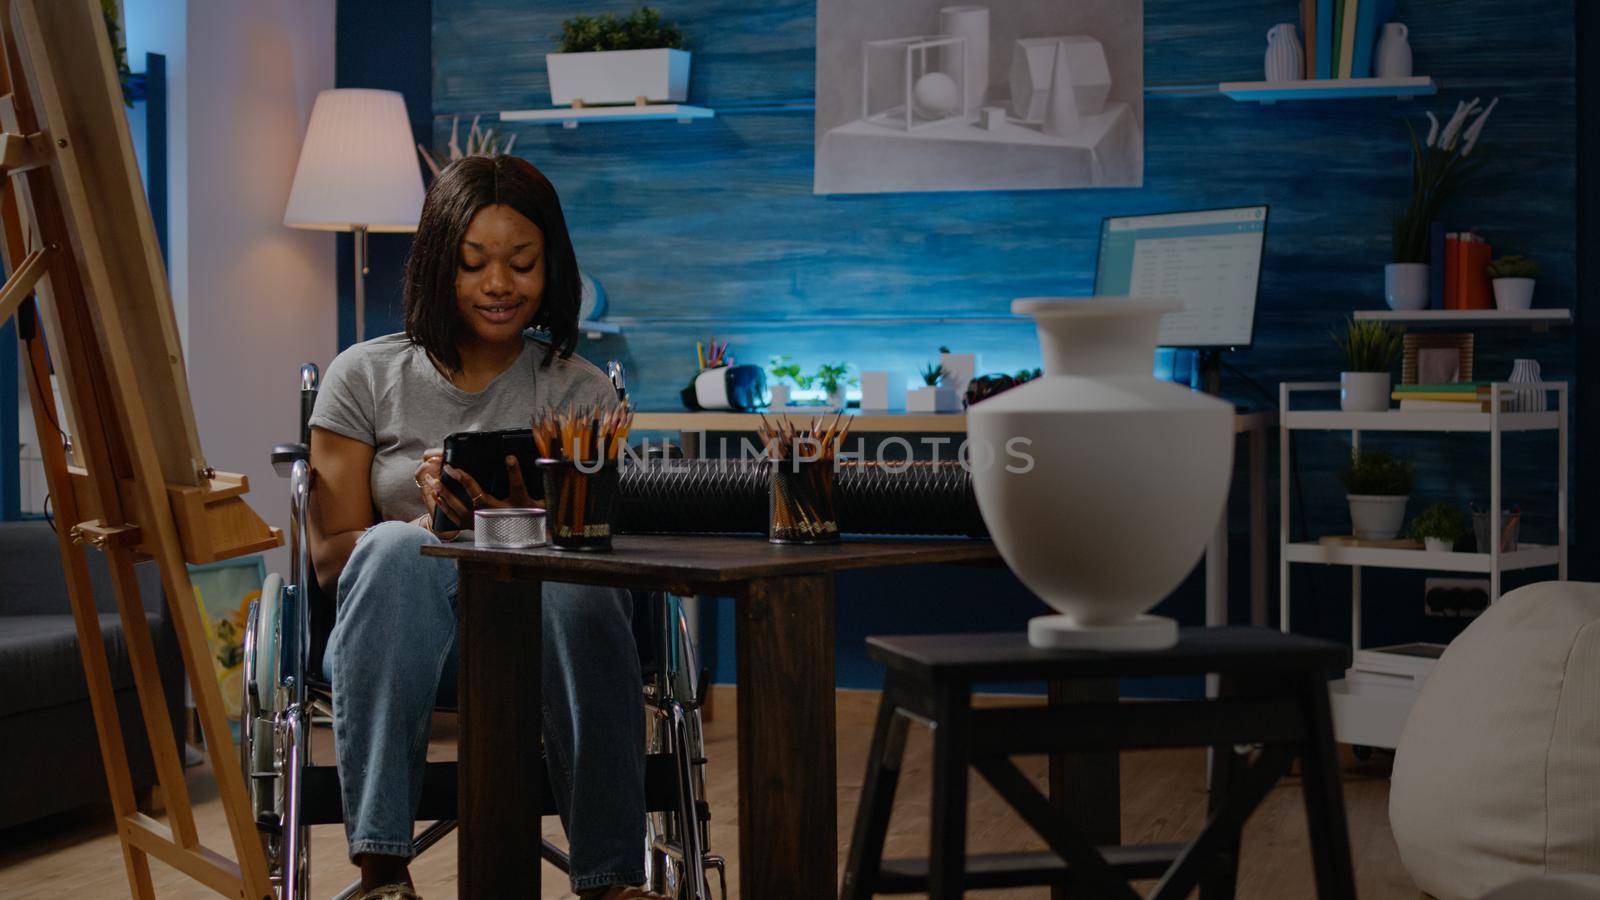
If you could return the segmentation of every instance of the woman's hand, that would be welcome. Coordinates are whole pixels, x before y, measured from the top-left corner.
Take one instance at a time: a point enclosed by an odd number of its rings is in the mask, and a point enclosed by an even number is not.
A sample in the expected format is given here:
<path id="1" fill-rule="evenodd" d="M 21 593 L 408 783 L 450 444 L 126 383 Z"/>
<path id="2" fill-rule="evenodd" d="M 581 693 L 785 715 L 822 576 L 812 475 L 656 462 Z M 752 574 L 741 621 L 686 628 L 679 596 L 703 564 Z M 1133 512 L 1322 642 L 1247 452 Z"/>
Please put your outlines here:
<path id="1" fill-rule="evenodd" d="M 446 498 L 445 509 L 452 520 L 458 522 L 471 522 L 470 512 L 462 516 L 460 510 L 461 505 L 443 485 L 441 475 L 443 471 L 443 450 L 435 448 L 425 452 L 414 473 L 414 480 L 419 489 L 427 513 L 416 523 L 433 532 L 432 524 L 435 518 L 436 509 L 441 503 L 441 497 Z M 460 530 L 434 531 L 439 538 L 451 541 Z"/>
<path id="2" fill-rule="evenodd" d="M 435 508 L 442 505 L 447 515 L 457 523 L 472 522 L 473 509 L 523 508 L 532 506 L 533 502 L 515 456 L 508 455 L 505 459 L 509 489 L 507 498 L 502 500 L 489 493 L 467 472 L 439 462 L 439 476 L 423 469 L 430 464 L 427 456 L 419 469 L 419 484 L 423 485 L 425 503 L 431 514 Z M 440 475 L 447 475 L 461 485 L 472 502 L 467 505 L 451 491 L 444 487 Z"/>

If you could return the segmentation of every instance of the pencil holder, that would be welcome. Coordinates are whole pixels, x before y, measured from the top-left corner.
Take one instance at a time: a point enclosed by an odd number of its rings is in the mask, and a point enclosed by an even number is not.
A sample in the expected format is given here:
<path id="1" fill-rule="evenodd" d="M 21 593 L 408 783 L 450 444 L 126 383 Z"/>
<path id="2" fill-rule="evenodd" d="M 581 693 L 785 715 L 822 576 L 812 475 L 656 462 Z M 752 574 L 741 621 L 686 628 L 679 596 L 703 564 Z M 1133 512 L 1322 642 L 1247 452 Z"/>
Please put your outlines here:
<path id="1" fill-rule="evenodd" d="M 618 464 L 613 460 L 597 465 L 578 465 L 570 460 L 540 459 L 535 462 L 541 472 L 544 486 L 549 544 L 556 549 L 588 551 L 607 551 L 611 549 L 613 503 L 619 478 Z"/>
<path id="2" fill-rule="evenodd" d="M 783 544 L 827 544 L 839 541 L 839 530 L 836 512 L 834 458 L 807 460 L 788 458 L 772 460 L 769 464 L 769 515 L 768 530 L 769 542 Z"/>

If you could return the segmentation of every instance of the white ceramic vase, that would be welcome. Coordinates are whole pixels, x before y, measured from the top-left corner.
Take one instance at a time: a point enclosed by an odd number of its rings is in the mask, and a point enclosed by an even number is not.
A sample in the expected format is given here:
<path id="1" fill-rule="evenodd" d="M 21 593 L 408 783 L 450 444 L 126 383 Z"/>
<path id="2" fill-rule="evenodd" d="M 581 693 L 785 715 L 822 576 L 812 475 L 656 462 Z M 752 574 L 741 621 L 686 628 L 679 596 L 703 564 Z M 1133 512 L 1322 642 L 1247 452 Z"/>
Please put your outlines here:
<path id="1" fill-rule="evenodd" d="M 1340 392 L 1341 410 L 1347 412 L 1381 412 L 1390 409 L 1391 377 L 1389 372 L 1340 372 Z"/>
<path id="2" fill-rule="evenodd" d="M 1453 550 L 1454 546 L 1452 542 L 1443 538 L 1429 536 L 1423 539 L 1424 549 L 1429 552 L 1449 552 Z"/>
<path id="3" fill-rule="evenodd" d="M 1296 26 L 1291 23 L 1280 23 L 1267 32 L 1268 47 L 1264 61 L 1265 80 L 1269 82 L 1282 82 L 1300 80 L 1304 77 L 1304 52 L 1296 32 Z"/>
<path id="4" fill-rule="evenodd" d="M 1427 308 L 1430 297 L 1429 265 L 1421 263 L 1393 263 L 1385 265 L 1385 299 L 1391 309 L 1413 311 Z"/>
<path id="5" fill-rule="evenodd" d="M 965 113 L 969 118 L 977 115 L 985 100 L 988 86 L 990 46 L 990 14 L 987 6 L 965 5 L 945 7 L 940 10 L 941 35 L 964 38 L 964 50 L 960 53 L 946 53 L 946 72 L 965 87 Z"/>
<path id="6" fill-rule="evenodd" d="M 864 411 L 903 411 L 906 405 L 906 377 L 902 372 L 886 371 L 862 371 L 860 376 L 861 394 L 860 408 Z"/>
<path id="7" fill-rule="evenodd" d="M 1493 278 L 1492 283 L 1496 308 L 1508 310 L 1526 310 L 1531 309 L 1536 279 L 1520 277 Z"/>
<path id="8" fill-rule="evenodd" d="M 982 516 L 1003 558 L 1025 585 L 1060 614 L 1032 619 L 1028 628 L 1032 646 L 1107 649 L 1149 649 L 1171 646 L 1178 638 L 1174 621 L 1144 614 L 1191 573 L 1218 521 L 1228 494 L 1233 458 L 1232 407 L 1215 398 L 1153 378 L 1151 363 L 1162 315 L 1181 308 L 1171 301 L 1121 298 L 1068 299 L 1040 298 L 1014 301 L 1012 312 L 1035 317 L 1043 359 L 1044 376 L 992 397 L 967 410 L 973 484 Z"/>
<path id="9" fill-rule="evenodd" d="M 769 384 L 770 408 L 780 408 L 788 405 L 790 401 L 790 393 L 791 389 L 789 385 L 779 384 Z"/>
<path id="10" fill-rule="evenodd" d="M 1352 495 L 1347 495 L 1354 537 L 1364 540 L 1389 540 L 1397 537 L 1403 525 L 1408 496 L 1368 495 Z"/>
<path id="11" fill-rule="evenodd" d="M 1524 412 L 1546 412 L 1548 403 L 1545 391 L 1531 388 L 1516 391 L 1513 403 L 1513 411 Z M 1532 359 L 1516 359 L 1507 382 L 1514 384 L 1519 383 L 1534 384 L 1540 382 L 1542 377 L 1539 363 Z"/>
<path id="12" fill-rule="evenodd" d="M 1408 27 L 1402 23 L 1391 22 L 1386 24 L 1376 49 L 1376 75 L 1380 78 L 1404 78 L 1413 76 L 1413 64 L 1412 51 L 1408 41 Z"/>

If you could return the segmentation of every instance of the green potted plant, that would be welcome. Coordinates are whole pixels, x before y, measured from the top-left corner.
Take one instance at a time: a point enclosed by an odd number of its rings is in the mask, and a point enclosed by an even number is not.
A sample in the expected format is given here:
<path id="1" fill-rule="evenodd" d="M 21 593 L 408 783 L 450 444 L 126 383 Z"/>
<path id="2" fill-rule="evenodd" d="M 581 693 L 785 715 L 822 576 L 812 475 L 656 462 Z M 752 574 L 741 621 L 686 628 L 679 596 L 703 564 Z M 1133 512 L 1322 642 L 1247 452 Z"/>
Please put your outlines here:
<path id="1" fill-rule="evenodd" d="M 942 362 L 930 363 L 919 370 L 924 386 L 908 392 L 907 399 L 907 411 L 915 413 L 931 413 L 952 412 L 958 409 L 958 395 L 954 388 L 946 385 L 945 381 L 949 374 Z M 941 348 L 942 353 L 947 348 Z"/>
<path id="2" fill-rule="evenodd" d="M 803 374 L 800 365 L 791 361 L 788 356 L 772 356 L 769 361 L 768 373 L 771 377 L 769 382 L 770 406 L 779 407 L 788 405 L 792 401 L 790 384 L 802 390 L 809 389 L 815 381 L 813 376 Z"/>
<path id="3" fill-rule="evenodd" d="M 1449 552 L 1467 534 L 1466 518 L 1458 507 L 1448 503 L 1439 502 L 1431 505 L 1411 521 L 1407 531 L 1412 538 L 1422 541 L 1426 550 L 1433 552 Z"/>
<path id="4" fill-rule="evenodd" d="M 1385 269 L 1385 292 L 1388 305 L 1395 310 L 1418 310 L 1428 306 L 1431 245 L 1430 232 L 1443 204 L 1477 171 L 1482 159 L 1468 160 L 1484 127 L 1499 99 L 1480 109 L 1476 99 L 1469 103 L 1459 103 L 1452 117 L 1442 130 L 1436 116 L 1431 112 L 1425 113 L 1432 124 L 1425 140 L 1420 140 L 1411 124 L 1407 122 L 1411 148 L 1410 173 L 1410 194 L 1405 205 L 1393 216 L 1392 261 Z"/>
<path id="5" fill-rule="evenodd" d="M 1399 330 L 1382 321 L 1348 319 L 1343 333 L 1333 332 L 1332 337 L 1344 357 L 1344 367 L 1340 375 L 1341 409 L 1347 412 L 1388 410 L 1390 404 L 1391 370 L 1402 349 L 1403 339 Z"/>
<path id="6" fill-rule="evenodd" d="M 1390 540 L 1398 535 L 1404 521 L 1404 513 L 1414 481 L 1412 464 L 1381 451 L 1364 450 L 1353 453 L 1350 462 L 1340 470 L 1337 476 L 1346 489 L 1354 537 L 1365 540 Z"/>
<path id="7" fill-rule="evenodd" d="M 827 404 L 831 407 L 841 409 L 846 406 L 845 387 L 856 385 L 857 379 L 848 375 L 850 363 L 825 363 L 819 367 L 814 377 L 816 382 L 827 394 Z"/>
<path id="8" fill-rule="evenodd" d="M 545 56 L 553 106 L 576 106 L 647 102 L 683 102 L 687 97 L 691 54 L 684 49 L 684 34 L 678 26 L 662 20 L 658 11 L 646 6 L 623 18 L 609 13 L 593 16 L 576 16 L 563 22 L 559 51 Z"/>
<path id="9" fill-rule="evenodd" d="M 1526 310 L 1531 308 L 1535 285 L 1541 269 L 1534 260 L 1518 255 L 1508 255 L 1495 260 L 1485 267 L 1486 275 L 1491 279 L 1497 309 Z"/>

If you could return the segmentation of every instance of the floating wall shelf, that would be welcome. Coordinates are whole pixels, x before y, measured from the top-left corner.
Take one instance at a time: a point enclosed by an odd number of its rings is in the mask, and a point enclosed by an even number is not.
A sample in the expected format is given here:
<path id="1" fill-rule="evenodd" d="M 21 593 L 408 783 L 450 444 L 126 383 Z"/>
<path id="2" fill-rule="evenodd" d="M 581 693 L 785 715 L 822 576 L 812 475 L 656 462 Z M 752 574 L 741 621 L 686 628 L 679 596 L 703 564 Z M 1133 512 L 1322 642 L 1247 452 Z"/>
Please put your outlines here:
<path id="1" fill-rule="evenodd" d="M 715 111 L 708 108 L 679 104 L 649 104 L 630 106 L 605 106 L 501 111 L 499 115 L 501 122 L 521 122 L 574 128 L 583 123 L 601 123 L 675 120 L 680 123 L 687 123 L 697 119 L 707 119 L 715 117 Z"/>
<path id="2" fill-rule="evenodd" d="M 1282 101 L 1351 99 L 1393 97 L 1399 99 L 1437 94 L 1438 86 L 1431 78 L 1424 76 L 1402 78 L 1318 79 L 1281 82 L 1228 82 L 1218 85 L 1218 92 L 1237 101 L 1270 104 Z"/>
<path id="3" fill-rule="evenodd" d="M 1554 326 L 1571 325 L 1572 313 L 1567 309 L 1540 309 L 1518 310 L 1487 309 L 1473 310 L 1449 309 L 1430 309 L 1411 311 L 1381 310 L 1356 311 L 1353 316 L 1357 320 L 1376 320 L 1411 326 L 1466 327 L 1500 326 L 1517 327 L 1531 327 L 1537 331 Z"/>
<path id="4" fill-rule="evenodd" d="M 619 324 L 597 320 L 583 320 L 578 323 L 579 330 L 591 339 L 597 339 L 603 335 L 612 334 L 620 334 L 623 330 Z"/>

